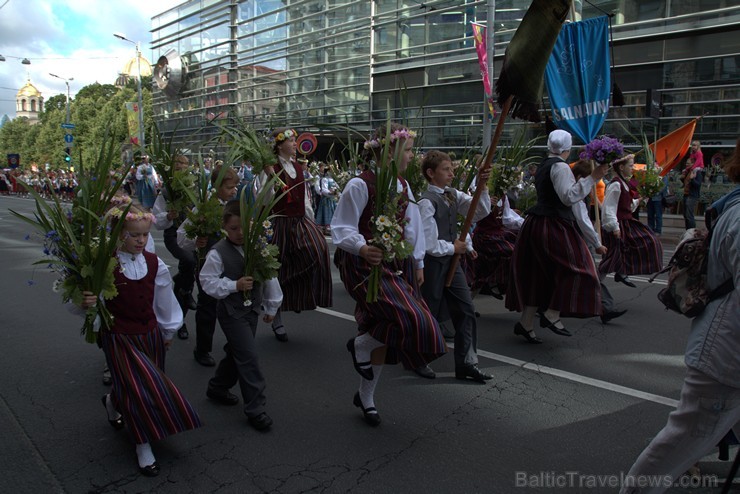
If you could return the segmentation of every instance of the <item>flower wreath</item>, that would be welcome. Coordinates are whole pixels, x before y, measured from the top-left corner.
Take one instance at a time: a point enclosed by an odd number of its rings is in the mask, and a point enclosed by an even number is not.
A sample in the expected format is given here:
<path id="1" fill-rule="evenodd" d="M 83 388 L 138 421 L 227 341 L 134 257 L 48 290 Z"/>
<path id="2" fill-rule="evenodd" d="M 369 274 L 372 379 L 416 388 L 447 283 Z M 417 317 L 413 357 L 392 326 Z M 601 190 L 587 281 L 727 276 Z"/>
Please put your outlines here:
<path id="1" fill-rule="evenodd" d="M 279 144 L 291 138 L 297 138 L 298 134 L 294 129 L 286 129 L 273 138 L 273 141 L 278 144 Z"/>
<path id="2" fill-rule="evenodd" d="M 125 216 L 125 221 L 149 221 L 156 224 L 156 217 L 152 213 L 148 212 L 143 212 L 139 211 L 135 212 L 128 212 Z M 117 207 L 113 207 L 108 211 L 107 216 L 110 218 L 114 217 L 120 219 L 123 215 L 123 211 Z"/>
<path id="3" fill-rule="evenodd" d="M 130 197 L 125 195 L 115 195 L 111 198 L 110 202 L 111 206 L 116 207 L 124 206 L 124 207 L 131 203 L 132 201 Z"/>
<path id="4" fill-rule="evenodd" d="M 391 145 L 400 139 L 414 139 L 418 134 L 414 131 L 406 129 L 400 129 L 395 131 L 390 134 L 390 141 Z M 385 137 L 377 138 L 377 137 L 364 142 L 364 149 L 368 149 L 377 148 L 381 147 L 385 142 Z"/>

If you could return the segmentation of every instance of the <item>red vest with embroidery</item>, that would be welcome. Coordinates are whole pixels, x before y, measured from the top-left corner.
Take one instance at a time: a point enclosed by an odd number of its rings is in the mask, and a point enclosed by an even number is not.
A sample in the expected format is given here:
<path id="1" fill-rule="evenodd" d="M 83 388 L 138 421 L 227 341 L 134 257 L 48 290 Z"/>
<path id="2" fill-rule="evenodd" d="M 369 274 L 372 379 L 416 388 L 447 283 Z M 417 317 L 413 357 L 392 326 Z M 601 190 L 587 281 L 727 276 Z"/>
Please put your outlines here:
<path id="1" fill-rule="evenodd" d="M 295 161 L 291 160 L 296 174 L 296 179 L 291 178 L 282 166 L 279 160 L 274 166 L 276 175 L 287 185 L 288 193 L 280 199 L 273 208 L 273 214 L 277 214 L 289 217 L 301 217 L 306 215 L 304 200 L 305 198 L 305 183 L 302 168 L 295 163 Z"/>
<path id="2" fill-rule="evenodd" d="M 628 219 L 632 218 L 632 212 L 631 208 L 632 202 L 633 197 L 629 185 L 624 182 L 620 177 L 615 177 L 615 180 L 618 180 L 620 184 L 620 194 L 618 202 L 617 211 L 616 215 L 618 220 Z M 628 190 L 625 190 L 624 184 L 626 185 Z"/>
<path id="3" fill-rule="evenodd" d="M 375 208 L 376 188 L 375 184 L 376 180 L 374 172 L 368 170 L 363 172 L 359 176 L 366 184 L 368 191 L 368 201 L 360 217 L 358 227 L 359 231 L 367 241 L 373 238 L 372 233 L 371 220 L 374 215 Z M 408 204 L 408 184 L 402 177 L 398 177 L 402 184 L 402 196 L 397 213 L 397 221 L 402 221 L 405 217 Z"/>
<path id="4" fill-rule="evenodd" d="M 115 268 L 114 275 L 118 295 L 111 300 L 106 300 L 106 306 L 114 317 L 113 327 L 110 332 L 124 334 L 145 334 L 157 328 L 157 322 L 153 307 L 156 274 L 158 270 L 158 257 L 154 254 L 144 251 L 143 253 L 147 267 L 147 273 L 141 280 L 130 280 L 120 271 L 120 265 Z"/>

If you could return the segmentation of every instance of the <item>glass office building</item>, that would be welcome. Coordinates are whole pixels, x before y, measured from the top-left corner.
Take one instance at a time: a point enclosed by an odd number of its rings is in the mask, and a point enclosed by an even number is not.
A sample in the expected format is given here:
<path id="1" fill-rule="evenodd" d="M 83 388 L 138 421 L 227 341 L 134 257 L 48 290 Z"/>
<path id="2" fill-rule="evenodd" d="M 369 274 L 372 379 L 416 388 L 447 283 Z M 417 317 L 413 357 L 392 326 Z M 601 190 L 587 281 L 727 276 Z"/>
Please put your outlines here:
<path id="1" fill-rule="evenodd" d="M 192 0 L 152 18 L 154 60 L 173 49 L 189 69 L 183 88 L 173 99 L 154 87 L 154 116 L 162 131 L 177 133 L 177 142 L 185 142 L 193 135 L 208 131 L 210 120 L 238 120 L 261 130 L 286 125 L 313 132 L 328 141 L 337 128 L 349 127 L 364 134 L 390 117 L 420 131 L 422 148 L 462 149 L 482 140 L 484 99 L 470 21 L 486 24 L 493 9 L 495 81 L 508 43 L 531 2 L 515 0 Z M 695 137 L 714 147 L 731 147 L 740 133 L 740 0 L 575 0 L 576 18 L 583 19 L 613 13 L 614 78 L 625 94 L 626 106 L 612 109 L 603 131 L 621 136 L 664 134 L 701 114 Z M 650 117 L 645 110 L 648 89 L 663 104 L 659 118 Z M 507 137 L 525 124 L 513 121 L 506 131 Z M 544 127 L 528 126 L 531 135 L 544 134 Z"/>

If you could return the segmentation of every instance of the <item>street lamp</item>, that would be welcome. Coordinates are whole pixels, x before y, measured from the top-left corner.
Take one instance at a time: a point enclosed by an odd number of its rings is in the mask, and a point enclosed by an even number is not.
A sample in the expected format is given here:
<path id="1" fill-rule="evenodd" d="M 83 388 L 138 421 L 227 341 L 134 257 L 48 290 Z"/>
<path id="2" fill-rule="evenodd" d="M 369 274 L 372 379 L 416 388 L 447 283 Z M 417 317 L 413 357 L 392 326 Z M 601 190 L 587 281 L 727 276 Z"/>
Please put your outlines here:
<path id="1" fill-rule="evenodd" d="M 65 123 L 70 124 L 70 86 L 69 82 L 75 79 L 72 77 L 67 79 L 59 76 L 55 74 L 49 73 L 50 76 L 63 80 L 65 82 L 67 89 L 66 113 L 66 119 Z"/>
<path id="2" fill-rule="evenodd" d="M 142 79 L 140 61 L 141 56 L 139 43 L 126 38 L 122 33 L 113 33 L 114 37 L 130 43 L 134 44 L 136 50 L 136 54 L 138 75 L 137 84 L 138 100 L 139 112 L 138 110 L 139 128 L 139 142 L 143 154 L 145 147 L 144 124 L 142 92 L 141 81 Z"/>

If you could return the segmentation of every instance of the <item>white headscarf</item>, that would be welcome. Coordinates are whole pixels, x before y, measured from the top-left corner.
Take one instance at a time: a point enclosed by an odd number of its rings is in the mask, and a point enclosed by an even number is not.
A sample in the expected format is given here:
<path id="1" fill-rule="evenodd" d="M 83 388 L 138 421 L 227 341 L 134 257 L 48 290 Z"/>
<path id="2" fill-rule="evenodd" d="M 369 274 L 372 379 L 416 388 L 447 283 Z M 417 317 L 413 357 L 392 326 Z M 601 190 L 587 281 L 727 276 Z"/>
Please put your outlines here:
<path id="1" fill-rule="evenodd" d="M 548 137 L 548 150 L 551 154 L 558 155 L 571 149 L 572 145 L 572 139 L 571 134 L 566 131 L 558 129 L 551 132 Z"/>

